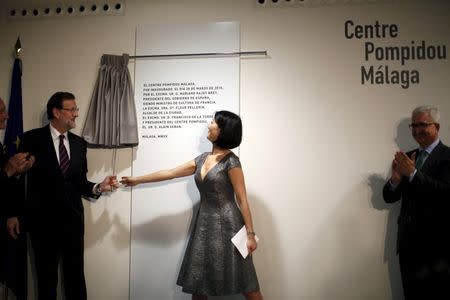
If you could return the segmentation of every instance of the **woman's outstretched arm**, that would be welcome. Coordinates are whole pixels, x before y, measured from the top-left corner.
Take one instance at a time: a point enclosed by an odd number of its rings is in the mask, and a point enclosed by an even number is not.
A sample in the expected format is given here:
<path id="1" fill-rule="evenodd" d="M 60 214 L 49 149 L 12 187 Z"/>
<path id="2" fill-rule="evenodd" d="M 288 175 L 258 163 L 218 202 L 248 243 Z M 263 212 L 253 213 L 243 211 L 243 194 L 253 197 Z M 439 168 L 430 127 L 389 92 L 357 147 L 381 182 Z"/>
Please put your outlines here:
<path id="1" fill-rule="evenodd" d="M 192 161 L 187 162 L 172 169 L 163 170 L 155 172 L 140 176 L 124 176 L 120 182 L 126 186 L 133 186 L 144 183 L 156 182 L 168 180 L 176 178 L 188 176 L 194 174 L 196 166 L 194 160 L 190 160 Z"/>

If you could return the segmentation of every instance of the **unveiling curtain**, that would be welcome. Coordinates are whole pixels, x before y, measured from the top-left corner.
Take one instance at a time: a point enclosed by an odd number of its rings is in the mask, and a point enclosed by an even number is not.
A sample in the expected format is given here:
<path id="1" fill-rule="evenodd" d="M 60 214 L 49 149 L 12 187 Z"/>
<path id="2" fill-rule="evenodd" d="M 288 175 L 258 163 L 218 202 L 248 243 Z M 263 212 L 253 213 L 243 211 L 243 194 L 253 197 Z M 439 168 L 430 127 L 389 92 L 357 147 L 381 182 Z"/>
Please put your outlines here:
<path id="1" fill-rule="evenodd" d="M 136 146 L 138 143 L 138 136 L 136 112 L 132 85 L 128 67 L 129 56 L 125 54 L 121 56 L 111 55 L 104 54 L 101 59 L 101 64 L 97 80 L 95 85 L 82 135 L 90 147 L 101 148 L 120 148 Z"/>

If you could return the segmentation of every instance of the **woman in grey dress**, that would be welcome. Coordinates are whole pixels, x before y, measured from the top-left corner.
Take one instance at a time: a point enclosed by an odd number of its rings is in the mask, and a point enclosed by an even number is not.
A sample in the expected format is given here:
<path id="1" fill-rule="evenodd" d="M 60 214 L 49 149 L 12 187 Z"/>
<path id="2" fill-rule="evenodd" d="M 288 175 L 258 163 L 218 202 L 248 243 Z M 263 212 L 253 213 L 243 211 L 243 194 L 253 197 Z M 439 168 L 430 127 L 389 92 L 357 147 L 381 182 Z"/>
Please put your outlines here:
<path id="1" fill-rule="evenodd" d="M 250 254 L 257 248 L 251 214 L 246 193 L 244 178 L 239 159 L 231 150 L 240 144 L 242 137 L 242 125 L 240 117 L 233 113 L 226 111 L 218 111 L 208 127 L 208 138 L 212 143 L 212 151 L 204 153 L 192 160 L 173 169 L 160 171 L 141 176 L 131 177 L 122 177 L 121 183 L 127 186 L 133 186 L 143 183 L 155 182 L 193 175 L 201 196 L 200 205 L 194 224 L 178 277 L 177 284 L 182 286 L 184 292 L 192 294 L 192 300 L 204 300 L 209 296 L 229 295 L 241 293 L 249 300 L 263 300 L 251 255 L 244 259 L 231 242 L 231 238 L 245 225 L 247 233 L 247 247 Z"/>

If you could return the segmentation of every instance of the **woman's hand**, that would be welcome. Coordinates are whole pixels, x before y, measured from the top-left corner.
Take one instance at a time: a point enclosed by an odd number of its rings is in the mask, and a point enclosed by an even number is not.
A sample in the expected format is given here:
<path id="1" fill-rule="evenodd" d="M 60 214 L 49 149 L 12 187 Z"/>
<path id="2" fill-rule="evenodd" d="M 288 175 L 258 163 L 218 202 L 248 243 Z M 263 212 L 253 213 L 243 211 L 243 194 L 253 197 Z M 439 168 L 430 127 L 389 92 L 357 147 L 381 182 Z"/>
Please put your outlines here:
<path id="1" fill-rule="evenodd" d="M 119 182 L 122 184 L 123 184 L 128 187 L 129 186 L 135 186 L 139 183 L 136 177 L 127 176 L 123 176 L 121 181 Z"/>
<path id="2" fill-rule="evenodd" d="M 254 235 L 248 235 L 247 238 L 247 245 L 248 251 L 250 255 L 257 249 L 257 243 Z"/>

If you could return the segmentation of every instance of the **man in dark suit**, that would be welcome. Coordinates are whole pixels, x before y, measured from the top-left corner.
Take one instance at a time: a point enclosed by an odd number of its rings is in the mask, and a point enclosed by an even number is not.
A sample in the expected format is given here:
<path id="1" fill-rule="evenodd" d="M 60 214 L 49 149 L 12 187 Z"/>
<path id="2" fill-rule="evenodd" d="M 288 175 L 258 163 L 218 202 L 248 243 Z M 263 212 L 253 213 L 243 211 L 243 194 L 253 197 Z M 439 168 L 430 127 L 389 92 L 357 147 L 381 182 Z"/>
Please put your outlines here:
<path id="1" fill-rule="evenodd" d="M 439 139 L 438 135 L 440 127 L 438 110 L 434 107 L 422 106 L 415 109 L 412 113 L 412 121 L 410 125 L 412 135 L 419 145 L 419 148 L 407 153 L 400 151 L 396 152 L 392 165 L 392 174 L 390 179 L 385 185 L 383 191 L 384 200 L 388 203 L 396 202 L 401 199 L 401 210 L 398 222 L 398 237 L 397 250 L 399 254 L 400 267 L 405 299 L 450 299 L 450 152 L 450 148 L 444 145 Z"/>
<path id="2" fill-rule="evenodd" d="M 14 215 L 8 219 L 8 231 L 14 238 L 20 229 L 18 226 L 22 223 L 18 217 L 23 214 L 23 219 L 30 235 L 36 266 L 39 300 L 55 300 L 57 295 L 58 267 L 60 259 L 62 263 L 62 271 L 65 295 L 65 299 L 82 300 L 87 298 L 84 271 L 84 212 L 81 196 L 98 198 L 102 192 L 111 191 L 119 185 L 114 176 L 107 176 L 101 184 L 95 184 L 87 180 L 87 161 L 86 157 L 87 145 L 84 139 L 68 131 L 76 126 L 75 120 L 78 116 L 78 110 L 74 94 L 65 92 L 57 92 L 49 100 L 47 104 L 47 114 L 50 124 L 44 127 L 25 132 L 21 142 L 21 150 L 35 156 L 35 164 L 28 172 L 26 178 L 27 192 L 24 201 L 23 210 L 18 209 Z"/>
<path id="3" fill-rule="evenodd" d="M 34 157 L 28 155 L 28 153 L 17 153 L 8 159 L 4 151 L 4 146 L 0 143 L 0 239 L 0 280 L 6 282 L 8 287 L 12 289 L 17 299 L 26 299 L 27 292 L 26 287 L 26 274 L 20 272 L 26 270 L 26 237 L 19 241 L 8 240 L 8 236 L 6 228 L 6 217 L 10 208 L 16 200 L 16 193 L 14 189 L 17 187 L 18 181 L 15 175 L 19 174 L 26 171 L 33 165 Z M 0 130 L 6 129 L 6 122 L 9 117 L 3 99 L 0 98 Z"/>

